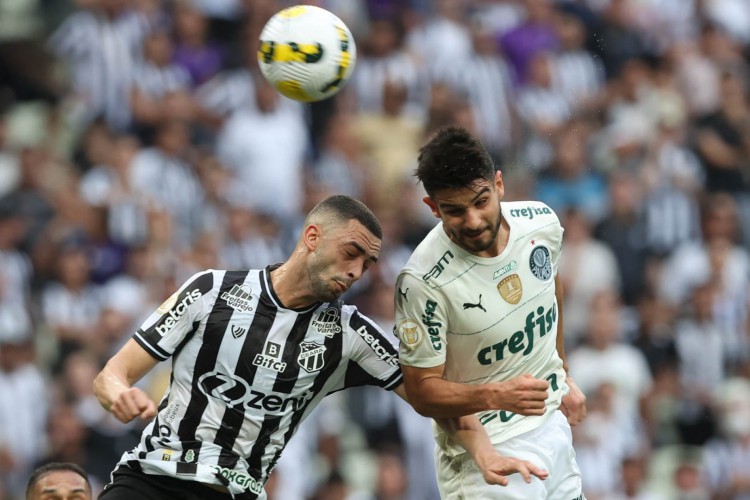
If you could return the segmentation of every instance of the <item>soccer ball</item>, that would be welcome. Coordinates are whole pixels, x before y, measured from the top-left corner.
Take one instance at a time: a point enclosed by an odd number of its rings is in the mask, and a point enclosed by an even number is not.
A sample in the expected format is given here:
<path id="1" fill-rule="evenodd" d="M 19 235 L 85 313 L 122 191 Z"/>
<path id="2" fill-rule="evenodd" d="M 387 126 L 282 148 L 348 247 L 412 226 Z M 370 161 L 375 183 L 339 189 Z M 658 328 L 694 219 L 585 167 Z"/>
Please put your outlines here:
<path id="1" fill-rule="evenodd" d="M 266 24 L 261 32 L 258 59 L 262 74 L 280 93 L 292 99 L 303 102 L 318 101 L 332 96 L 340 90 L 350 77 L 356 63 L 356 47 L 351 33 L 346 25 L 337 17 L 325 9 L 308 5 L 299 5 L 282 10 L 274 15 Z"/>

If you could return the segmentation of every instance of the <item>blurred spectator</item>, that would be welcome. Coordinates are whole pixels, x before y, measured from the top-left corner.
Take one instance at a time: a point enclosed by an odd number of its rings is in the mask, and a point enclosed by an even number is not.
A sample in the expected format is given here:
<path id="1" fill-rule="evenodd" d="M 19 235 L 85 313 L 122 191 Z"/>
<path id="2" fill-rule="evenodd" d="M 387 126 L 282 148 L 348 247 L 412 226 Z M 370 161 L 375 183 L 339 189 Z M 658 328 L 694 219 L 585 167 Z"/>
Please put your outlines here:
<path id="1" fill-rule="evenodd" d="M 587 137 L 586 124 L 575 120 L 564 123 L 554 142 L 554 159 L 548 170 L 540 174 L 534 198 L 545 202 L 560 215 L 571 209 L 579 212 L 592 223 L 598 222 L 604 215 L 606 207 L 606 187 L 604 179 L 597 172 L 592 172 L 588 158 L 586 141 Z"/>
<path id="2" fill-rule="evenodd" d="M 376 207 L 385 207 L 403 179 L 410 175 L 422 138 L 422 124 L 405 114 L 406 88 L 395 81 L 386 81 L 383 90 L 383 112 L 362 114 L 353 125 L 355 136 L 363 148 L 363 153 L 372 159 L 371 168 L 378 173 L 371 178 L 378 196 Z"/>
<path id="3" fill-rule="evenodd" d="M 516 105 L 520 118 L 527 130 L 525 142 L 523 146 L 523 157 L 528 166 L 538 171 L 543 170 L 553 159 L 551 140 L 565 127 L 572 116 L 572 110 L 565 95 L 553 87 L 552 74 L 552 61 L 550 55 L 546 53 L 538 53 L 532 57 L 528 64 L 528 75 L 525 85 L 518 90 Z M 536 1 L 548 1 L 546 0 L 532 0 Z"/>
<path id="4" fill-rule="evenodd" d="M 49 409 L 49 393 L 42 373 L 35 365 L 35 350 L 28 333 L 14 336 L 0 335 L 0 474 L 11 497 L 22 495 L 28 476 L 45 451 L 48 437 L 45 430 Z"/>
<path id="5" fill-rule="evenodd" d="M 702 240 L 685 244 L 678 248 L 662 267 L 658 293 L 673 306 L 683 305 L 694 286 L 711 281 L 718 287 L 714 305 L 714 314 L 718 325 L 725 334 L 723 343 L 726 361 L 731 364 L 746 360 L 750 354 L 750 340 L 747 335 L 748 305 L 748 277 L 750 273 L 750 257 L 745 249 L 735 244 L 738 234 L 738 214 L 735 202 L 728 194 L 717 194 L 705 198 L 701 211 Z"/>
<path id="6" fill-rule="evenodd" d="M 307 134 L 300 110 L 297 106 L 292 107 L 279 102 L 283 99 L 269 83 L 260 78 L 256 82 L 256 110 L 242 109 L 237 111 L 225 124 L 217 140 L 217 154 L 220 159 L 232 172 L 236 181 L 233 185 L 232 196 L 253 208 L 269 211 L 284 220 L 292 220 L 300 212 L 303 186 L 304 158 L 309 146 Z"/>
<path id="7" fill-rule="evenodd" d="M 687 313 L 678 320 L 675 331 L 676 346 L 679 359 L 682 383 L 686 392 L 700 399 L 708 401 L 725 377 L 724 354 L 723 342 L 726 337 L 715 322 L 713 318 L 713 306 L 715 301 L 716 285 L 710 282 L 694 288 L 691 295 L 691 302 Z"/>
<path id="8" fill-rule="evenodd" d="M 719 389 L 717 400 L 719 407 L 722 437 L 709 444 L 706 450 L 703 462 L 707 475 L 708 482 L 719 498 L 728 498 L 742 500 L 750 497 L 750 382 L 744 378 L 728 378 Z"/>
<path id="9" fill-rule="evenodd" d="M 604 383 L 612 386 L 612 407 L 618 426 L 625 432 L 634 432 L 640 425 L 639 405 L 642 398 L 647 395 L 652 386 L 652 378 L 645 359 L 641 352 L 633 347 L 618 340 L 620 329 L 617 305 L 607 294 L 601 294 L 592 302 L 587 334 L 587 344 L 573 350 L 568 357 L 571 375 L 586 395 L 593 395 Z"/>
<path id="10" fill-rule="evenodd" d="M 429 90 L 422 65 L 414 58 L 423 52 L 420 46 L 413 54 L 404 49 L 404 38 L 403 27 L 396 20 L 385 19 L 375 19 L 371 22 L 367 36 L 360 45 L 361 51 L 358 55 L 357 66 L 349 86 L 356 99 L 357 109 L 363 113 L 379 114 L 383 109 L 384 103 L 383 92 L 387 82 L 395 82 L 406 90 L 405 112 L 415 118 L 419 118 L 423 115 Z"/>
<path id="11" fill-rule="evenodd" d="M 519 25 L 505 33 L 501 33 L 498 40 L 502 47 L 502 51 L 508 58 L 515 71 L 516 80 L 523 85 L 533 79 L 531 75 L 535 70 L 531 69 L 532 62 L 540 53 L 556 51 L 559 42 L 554 25 L 554 8 L 552 0 L 523 0 L 527 18 Z"/>
<path id="12" fill-rule="evenodd" d="M 565 292 L 565 299 L 563 305 L 563 313 L 566 331 L 565 340 L 573 345 L 581 340 L 588 326 L 592 304 L 595 298 L 607 299 L 611 302 L 615 302 L 620 285 L 620 278 L 615 257 L 611 249 L 591 237 L 591 224 L 584 214 L 575 210 L 568 210 L 562 218 L 563 226 L 565 230 L 564 238 L 565 252 L 561 255 L 559 273 Z"/>
<path id="13" fill-rule="evenodd" d="M 224 51 L 220 46 L 208 39 L 208 31 L 209 27 L 208 20 L 200 10 L 190 1 L 178 1 L 173 8 L 175 40 L 174 61 L 186 71 L 193 86 L 197 86 L 207 81 L 217 73 L 223 67 Z"/>
<path id="14" fill-rule="evenodd" d="M 184 68 L 172 62 L 173 47 L 169 34 L 165 29 L 151 31 L 145 38 L 143 48 L 143 58 L 136 64 L 132 89 L 130 93 L 130 100 L 134 124 L 142 137 L 149 143 L 152 139 L 152 128 L 160 122 L 172 118 L 191 118 L 193 104 L 188 91 L 190 84 L 190 76 Z"/>
<path id="15" fill-rule="evenodd" d="M 149 28 L 149 19 L 144 13 L 128 8 L 129 2 L 118 0 L 94 0 L 83 4 L 82 8 L 73 14 L 55 31 L 49 42 L 50 49 L 71 65 L 71 86 L 76 100 L 83 109 L 87 122 L 102 115 L 110 126 L 117 130 L 124 130 L 130 123 L 130 108 L 122 104 L 128 101 L 135 63 L 143 39 Z"/>
<path id="16" fill-rule="evenodd" d="M 156 130 L 154 146 L 142 150 L 134 157 L 130 166 L 130 183 L 133 189 L 147 196 L 149 207 L 153 210 L 163 212 L 173 218 L 175 229 L 174 242 L 178 247 L 187 245 L 192 239 L 200 221 L 198 212 L 202 198 L 202 191 L 195 174 L 193 166 L 186 161 L 189 151 L 189 128 L 187 123 L 180 120 L 172 119 L 160 123 Z"/>
<path id="17" fill-rule="evenodd" d="M 646 261 L 647 257 L 645 235 L 646 229 L 641 208 L 641 192 L 637 180 L 624 172 L 613 172 L 609 179 L 609 209 L 596 227 L 594 233 L 595 237 L 611 249 L 617 262 L 621 283 L 619 291 L 625 305 L 634 305 L 638 298 L 645 291 L 645 283 Z"/>
<path id="18" fill-rule="evenodd" d="M 473 51 L 470 56 L 436 68 L 433 77 L 435 82 L 444 81 L 454 89 L 458 94 L 466 96 L 471 106 L 475 123 L 473 124 L 484 145 L 495 157 L 502 158 L 503 154 L 509 154 L 513 137 L 517 134 L 514 111 L 511 104 L 513 100 L 513 80 L 512 71 L 501 55 L 489 27 L 485 26 L 486 21 L 479 19 L 473 27 L 472 34 Z"/>
<path id="19" fill-rule="evenodd" d="M 58 363 L 62 363 L 67 356 L 80 349 L 89 349 L 93 352 L 101 354 L 107 346 L 99 334 L 98 326 L 101 312 L 101 297 L 99 288 L 91 282 L 91 265 L 87 248 L 80 236 L 71 235 L 68 240 L 61 243 L 56 256 L 56 280 L 46 285 L 41 296 L 43 319 L 46 326 L 52 331 L 58 347 Z"/>
<path id="20" fill-rule="evenodd" d="M 603 103 L 604 93 L 604 69 L 600 60 L 596 58 L 585 48 L 588 37 L 587 29 L 582 19 L 572 12 L 567 14 L 564 10 L 557 15 L 555 22 L 556 33 L 560 43 L 559 51 L 552 53 L 552 76 L 553 84 L 567 99 L 571 107 L 577 110 L 592 112 L 597 111 Z"/>

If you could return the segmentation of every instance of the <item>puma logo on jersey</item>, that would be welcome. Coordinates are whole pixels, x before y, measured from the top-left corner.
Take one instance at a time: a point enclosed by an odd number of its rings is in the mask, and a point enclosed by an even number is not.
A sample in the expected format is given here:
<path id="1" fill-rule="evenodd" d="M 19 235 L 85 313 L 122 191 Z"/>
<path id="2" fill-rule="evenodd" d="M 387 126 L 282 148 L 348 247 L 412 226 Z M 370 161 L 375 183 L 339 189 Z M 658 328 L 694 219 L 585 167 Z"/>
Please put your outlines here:
<path id="1" fill-rule="evenodd" d="M 481 302 L 482 298 L 482 294 L 479 294 L 479 299 L 477 303 L 468 303 L 468 302 L 463 304 L 463 309 L 466 310 L 472 308 L 480 308 L 482 311 L 487 312 L 485 308 L 482 306 Z"/>
<path id="2" fill-rule="evenodd" d="M 402 288 L 398 288 L 398 292 L 401 297 L 403 297 L 404 300 L 408 302 L 407 294 L 409 290 L 409 288 L 406 288 L 405 292 L 400 289 Z"/>

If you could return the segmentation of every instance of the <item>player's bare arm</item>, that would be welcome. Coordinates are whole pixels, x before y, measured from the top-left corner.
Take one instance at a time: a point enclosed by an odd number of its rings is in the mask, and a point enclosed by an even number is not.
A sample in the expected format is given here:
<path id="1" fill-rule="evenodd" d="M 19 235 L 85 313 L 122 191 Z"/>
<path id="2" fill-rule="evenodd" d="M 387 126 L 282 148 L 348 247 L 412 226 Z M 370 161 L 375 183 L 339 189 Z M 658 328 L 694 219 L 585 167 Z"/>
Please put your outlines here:
<path id="1" fill-rule="evenodd" d="M 102 406 L 113 414 L 120 422 L 127 423 L 137 417 L 144 419 L 150 419 L 156 415 L 156 403 L 141 389 L 131 386 L 152 369 L 159 362 L 150 355 L 131 338 L 108 362 L 96 378 L 93 385 L 94 393 Z"/>
<path id="2" fill-rule="evenodd" d="M 566 382 L 569 388 L 568 394 L 563 397 L 560 409 L 566 416 L 570 425 L 575 425 L 583 420 L 586 416 L 586 397 L 571 378 L 569 374 L 567 361 L 564 344 L 563 327 L 563 303 L 564 293 L 562 283 L 558 274 L 555 278 L 555 293 L 558 305 L 557 347 L 557 351 L 559 356 L 563 362 L 563 367 L 566 373 Z"/>
<path id="3" fill-rule="evenodd" d="M 548 475 L 547 471 L 528 461 L 500 455 L 492 444 L 486 431 L 474 414 L 466 416 L 448 419 L 436 419 L 437 423 L 445 430 L 447 434 L 464 448 L 470 454 L 482 473 L 485 481 L 489 484 L 504 486 L 508 484 L 508 475 L 520 473 L 528 484 L 531 480 L 532 475 L 544 480 Z"/>
<path id="4" fill-rule="evenodd" d="M 505 410 L 524 415 L 543 415 L 545 411 L 545 401 L 548 396 L 549 381 L 537 379 L 530 375 L 523 375 L 507 381 L 474 385 L 451 382 L 443 378 L 445 364 L 429 368 L 420 368 L 402 365 L 406 391 L 411 405 L 422 415 L 435 418 L 456 417 L 488 410 Z"/>

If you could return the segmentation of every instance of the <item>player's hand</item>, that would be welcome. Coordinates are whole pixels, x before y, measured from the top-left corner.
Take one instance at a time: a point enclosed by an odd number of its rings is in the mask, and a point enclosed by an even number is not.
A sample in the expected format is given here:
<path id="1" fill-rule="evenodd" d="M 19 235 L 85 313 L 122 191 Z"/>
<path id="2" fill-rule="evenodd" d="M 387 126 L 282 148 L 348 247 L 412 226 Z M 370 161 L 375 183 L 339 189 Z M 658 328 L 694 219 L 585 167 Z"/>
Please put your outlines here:
<path id="1" fill-rule="evenodd" d="M 502 486 L 506 486 L 509 481 L 508 476 L 512 474 L 518 473 L 522 475 L 526 483 L 530 483 L 533 475 L 543 480 L 547 478 L 548 472 L 528 461 L 503 456 L 493 450 L 493 452 L 482 454 L 475 457 L 475 461 L 483 475 L 485 482 Z"/>
<path id="2" fill-rule="evenodd" d="M 135 387 L 131 387 L 121 392 L 110 408 L 111 413 L 119 420 L 124 423 L 128 423 L 135 418 L 139 417 L 144 420 L 148 420 L 156 415 L 156 405 L 147 394 L 140 389 Z"/>
<path id="3" fill-rule="evenodd" d="M 546 408 L 545 401 L 548 396 L 549 381 L 535 378 L 529 374 L 525 374 L 504 382 L 487 384 L 491 392 L 490 406 L 495 409 L 508 411 L 523 415 L 544 415 Z"/>
<path id="4" fill-rule="evenodd" d="M 570 376 L 566 377 L 566 382 L 569 388 L 569 393 L 563 397 L 560 409 L 567 418 L 570 425 L 574 426 L 580 422 L 585 418 L 587 413 L 586 406 L 586 397 L 571 378 Z"/>

